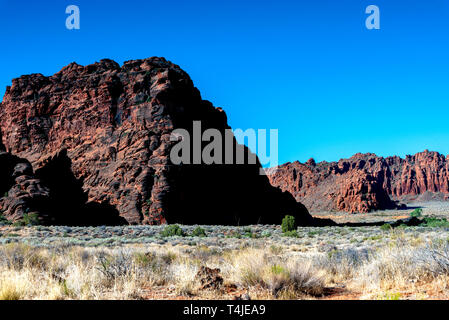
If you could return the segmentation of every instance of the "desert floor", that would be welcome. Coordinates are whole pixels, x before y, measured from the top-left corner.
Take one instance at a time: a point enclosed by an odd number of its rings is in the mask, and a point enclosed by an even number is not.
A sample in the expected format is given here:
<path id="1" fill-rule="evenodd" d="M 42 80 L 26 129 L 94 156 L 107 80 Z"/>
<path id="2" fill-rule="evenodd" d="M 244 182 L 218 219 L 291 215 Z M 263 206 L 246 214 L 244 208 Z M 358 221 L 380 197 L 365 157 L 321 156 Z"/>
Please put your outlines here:
<path id="1" fill-rule="evenodd" d="M 2 225 L 0 229 L 0 299 L 253 299 L 449 299 L 449 227 L 400 227 L 393 229 L 384 227 L 299 227 L 295 235 L 285 236 L 279 226 L 259 225 L 242 227 L 202 226 L 207 236 L 192 236 L 197 226 L 180 226 L 185 235 L 169 237 L 161 235 L 166 226 L 85 227 L 43 226 L 18 227 Z M 377 212 L 368 214 L 318 213 L 314 216 L 333 218 L 337 222 L 363 222 L 390 221 L 410 216 L 412 209 Z M 432 202 L 428 203 L 415 203 L 412 207 L 422 207 L 424 217 L 449 218 L 449 203 Z"/>

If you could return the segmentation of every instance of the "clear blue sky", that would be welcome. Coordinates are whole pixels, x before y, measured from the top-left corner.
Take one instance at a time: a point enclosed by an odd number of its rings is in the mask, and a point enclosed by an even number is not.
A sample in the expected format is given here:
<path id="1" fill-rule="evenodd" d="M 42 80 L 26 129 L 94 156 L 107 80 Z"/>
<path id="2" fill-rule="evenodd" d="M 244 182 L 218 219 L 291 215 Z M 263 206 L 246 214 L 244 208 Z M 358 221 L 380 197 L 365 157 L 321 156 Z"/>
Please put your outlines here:
<path id="1" fill-rule="evenodd" d="M 215 0 L 168 1 L 164 0 L 91 1 L 16 1 L 0 0 L 0 32 L 2 45 L 0 52 L 0 96 L 13 77 L 33 73 L 53 74 L 72 61 L 85 65 L 107 57 L 122 63 L 127 60 L 155 56 L 163 56 L 179 65 L 189 73 L 205 99 L 226 110 L 232 128 L 279 128 L 279 163 L 296 160 L 305 161 L 312 156 L 317 160 L 336 160 L 360 152 L 373 152 L 383 156 L 412 154 L 428 148 L 449 155 L 449 1 L 381 0 L 364 1 L 346 0 L 273 1 Z M 81 12 L 81 30 L 70 31 L 65 28 L 65 7 L 71 4 L 79 5 Z M 371 4 L 379 6 L 381 13 L 381 30 L 365 29 L 365 7 Z"/>

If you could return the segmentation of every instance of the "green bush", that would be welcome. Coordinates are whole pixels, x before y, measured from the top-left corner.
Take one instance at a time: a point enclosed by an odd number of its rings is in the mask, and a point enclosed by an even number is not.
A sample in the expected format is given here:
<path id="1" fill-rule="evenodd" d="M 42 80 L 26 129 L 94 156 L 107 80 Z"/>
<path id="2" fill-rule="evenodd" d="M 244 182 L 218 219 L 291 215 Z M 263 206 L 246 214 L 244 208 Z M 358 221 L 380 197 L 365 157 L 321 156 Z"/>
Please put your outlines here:
<path id="1" fill-rule="evenodd" d="M 296 225 L 295 218 L 292 216 L 287 215 L 283 218 L 281 226 L 282 228 L 282 232 L 285 233 L 287 232 L 296 230 L 297 226 Z"/>
<path id="2" fill-rule="evenodd" d="M 381 227 L 380 225 L 380 229 L 384 231 L 388 231 L 392 229 L 391 225 L 387 223 L 385 225 L 384 223 Z"/>
<path id="3" fill-rule="evenodd" d="M 134 254 L 134 261 L 138 266 L 145 267 L 153 267 L 156 263 L 157 257 L 155 256 L 157 255 L 152 252 L 144 252 L 146 253 L 140 252 L 138 252 Z"/>
<path id="4" fill-rule="evenodd" d="M 198 227 L 195 228 L 192 233 L 192 236 L 199 237 L 207 237 L 207 235 L 204 229 L 198 226 Z"/>
<path id="5" fill-rule="evenodd" d="M 12 225 L 17 227 L 24 226 L 33 226 L 38 225 L 40 224 L 39 217 L 37 213 L 30 213 L 28 214 L 24 214 L 22 218 L 22 219 L 15 221 Z"/>
<path id="6" fill-rule="evenodd" d="M 422 216 L 422 211 L 424 211 L 420 208 L 415 209 L 413 212 L 411 212 L 410 216 L 413 217 L 414 217 L 418 218 Z"/>
<path id="7" fill-rule="evenodd" d="M 243 229 L 243 234 L 242 236 L 246 238 L 260 238 L 260 236 L 256 233 L 254 233 L 252 229 L 248 227 Z"/>
<path id="8" fill-rule="evenodd" d="M 234 238 L 241 239 L 242 237 L 242 235 L 238 232 L 234 230 L 233 230 L 228 234 L 227 233 L 226 238 Z"/>
<path id="9" fill-rule="evenodd" d="M 23 216 L 23 220 L 25 225 L 38 225 L 39 223 L 39 217 L 37 213 L 30 213 L 28 214 L 24 214 Z"/>
<path id="10" fill-rule="evenodd" d="M 422 222 L 421 226 L 432 227 L 444 227 L 449 228 L 449 222 L 447 219 L 443 218 L 442 218 L 427 217 L 423 219 L 423 224 Z"/>
<path id="11" fill-rule="evenodd" d="M 24 221 L 23 220 L 23 219 L 19 220 L 18 220 L 12 223 L 12 226 L 17 227 L 22 227 L 26 225 Z"/>
<path id="12" fill-rule="evenodd" d="M 266 238 L 268 238 L 272 236 L 272 234 L 268 231 L 263 231 L 261 235 L 261 237 Z"/>
<path id="13" fill-rule="evenodd" d="M 0 212 L 0 224 L 8 225 L 12 223 L 5 217 L 4 216 L 2 212 Z"/>
<path id="14" fill-rule="evenodd" d="M 274 265 L 272 266 L 271 267 L 271 272 L 276 275 L 287 274 L 288 274 L 288 271 L 283 267 L 279 265 Z"/>
<path id="15" fill-rule="evenodd" d="M 185 235 L 183 231 L 179 225 L 169 225 L 165 227 L 165 229 L 161 232 L 161 236 L 164 237 L 166 237 L 181 236 L 181 237 Z"/>
<path id="16" fill-rule="evenodd" d="M 289 237 L 299 238 L 299 235 L 296 230 L 292 230 L 294 231 L 290 231 L 284 232 L 282 236 Z"/>

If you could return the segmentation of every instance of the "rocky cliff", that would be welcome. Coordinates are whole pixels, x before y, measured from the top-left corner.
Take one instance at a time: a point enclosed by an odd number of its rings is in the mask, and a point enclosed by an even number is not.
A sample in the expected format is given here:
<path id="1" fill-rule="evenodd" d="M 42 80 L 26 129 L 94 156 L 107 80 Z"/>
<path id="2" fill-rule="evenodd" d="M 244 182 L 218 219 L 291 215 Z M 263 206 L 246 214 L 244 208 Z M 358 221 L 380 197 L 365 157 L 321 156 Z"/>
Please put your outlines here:
<path id="1" fill-rule="evenodd" d="M 398 201 L 406 202 L 420 198 L 430 197 L 442 200 L 449 200 L 449 156 L 444 156 L 436 152 L 426 151 L 412 156 L 408 156 L 404 159 L 396 156 L 387 158 L 379 157 L 374 154 L 357 154 L 349 159 L 343 159 L 337 162 L 323 162 L 317 163 L 312 159 L 303 164 L 299 162 L 287 163 L 278 167 L 276 171 L 271 170 L 269 174 L 270 181 L 273 185 L 291 193 L 311 211 L 328 211 L 367 212 L 375 210 L 395 208 Z"/>
<path id="2" fill-rule="evenodd" d="M 24 189 L 23 183 L 14 180 L 18 174 L 14 168 L 18 162 L 26 163 L 25 178 L 34 183 L 37 197 L 49 200 L 45 205 L 13 210 L 8 207 L 16 199 L 6 192 L 0 202 L 1 209 L 8 219 L 18 219 L 26 212 L 37 212 L 46 223 L 82 225 L 91 224 L 158 224 L 162 223 L 217 224 L 279 223 L 285 214 L 295 215 L 300 224 L 312 224 L 312 219 L 306 209 L 289 194 L 271 186 L 267 177 L 259 175 L 260 164 L 226 165 L 175 165 L 169 160 L 170 151 L 174 143 L 169 140 L 174 129 L 183 128 L 191 133 L 193 121 L 201 121 L 202 129 L 213 128 L 223 131 L 228 128 L 226 115 L 223 110 L 202 99 L 190 78 L 180 67 L 160 57 L 125 62 L 122 66 L 108 59 L 86 66 L 72 63 L 49 78 L 40 74 L 27 75 L 13 80 L 0 105 L 0 135 L 5 157 L 13 157 L 7 169 L 2 165 L 0 171 L 8 179 L 1 182 L 3 190 Z"/>

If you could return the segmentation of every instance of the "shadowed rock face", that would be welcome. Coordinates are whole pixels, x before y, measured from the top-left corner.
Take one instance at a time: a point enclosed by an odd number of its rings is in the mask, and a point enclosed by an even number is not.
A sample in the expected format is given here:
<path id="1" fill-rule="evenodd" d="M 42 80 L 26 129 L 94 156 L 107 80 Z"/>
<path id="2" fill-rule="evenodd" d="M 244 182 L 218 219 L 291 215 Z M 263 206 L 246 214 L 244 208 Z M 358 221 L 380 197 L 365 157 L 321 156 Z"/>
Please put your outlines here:
<path id="1" fill-rule="evenodd" d="M 73 62 L 49 78 L 39 74 L 27 75 L 13 80 L 0 106 L 0 129 L 4 146 L 7 152 L 29 161 L 33 167 L 37 178 L 48 188 L 53 207 L 46 213 L 50 221 L 62 224 L 86 224 L 91 223 L 120 224 L 123 217 L 130 224 L 182 223 L 187 224 L 230 224 L 279 223 L 286 213 L 296 216 L 299 224 L 307 225 L 313 222 L 306 209 L 289 194 L 271 186 L 267 177 L 259 175 L 260 164 L 230 165 L 173 165 L 169 159 L 170 151 L 174 143 L 169 140 L 173 129 L 182 128 L 192 132 L 192 121 L 201 121 L 202 129 L 213 128 L 223 131 L 228 128 L 226 114 L 201 97 L 188 75 L 177 66 L 160 57 L 125 62 L 123 67 L 108 59 L 84 67 Z"/>
<path id="2" fill-rule="evenodd" d="M 17 220 L 22 218 L 24 214 L 31 214 L 36 213 L 40 215 L 43 220 L 49 204 L 49 190 L 44 186 L 40 180 L 35 177 L 30 163 L 24 159 L 21 159 L 6 152 L 0 150 L 0 202 L 1 214 L 11 220 Z"/>
<path id="3" fill-rule="evenodd" d="M 302 202 L 312 211 L 332 210 L 352 212 L 368 212 L 374 210 L 388 209 L 397 207 L 395 201 L 407 201 L 429 193 L 434 194 L 440 199 L 449 199 L 449 158 L 435 152 L 426 151 L 412 156 L 408 156 L 404 159 L 397 157 L 382 158 L 372 154 L 357 154 L 349 159 L 343 159 L 337 162 L 323 162 L 316 164 L 313 158 L 304 164 L 298 162 L 288 163 L 280 166 L 276 172 L 271 171 L 269 177 L 271 184 L 293 194 L 297 200 Z"/>

